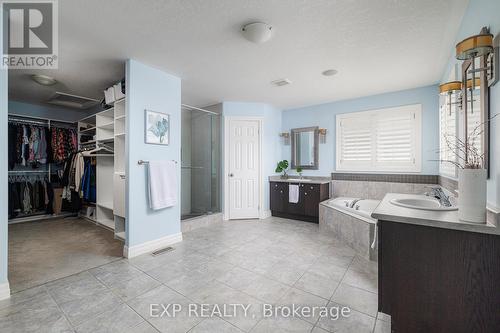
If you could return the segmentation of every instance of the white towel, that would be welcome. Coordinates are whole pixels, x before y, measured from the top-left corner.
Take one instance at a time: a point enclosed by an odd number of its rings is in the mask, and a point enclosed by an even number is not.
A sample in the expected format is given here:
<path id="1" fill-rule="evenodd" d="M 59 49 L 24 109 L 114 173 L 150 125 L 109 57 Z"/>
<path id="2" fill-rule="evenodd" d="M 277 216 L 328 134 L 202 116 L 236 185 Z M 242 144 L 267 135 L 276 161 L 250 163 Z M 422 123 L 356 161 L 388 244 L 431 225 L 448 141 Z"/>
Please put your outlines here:
<path id="1" fill-rule="evenodd" d="M 173 161 L 150 161 L 149 166 L 148 179 L 149 197 L 150 209 L 157 210 L 173 206 L 177 204 L 177 172 L 176 163 Z"/>
<path id="2" fill-rule="evenodd" d="M 289 186 L 289 202 L 292 203 L 298 203 L 299 199 L 299 185 L 295 185 L 291 184 Z"/>

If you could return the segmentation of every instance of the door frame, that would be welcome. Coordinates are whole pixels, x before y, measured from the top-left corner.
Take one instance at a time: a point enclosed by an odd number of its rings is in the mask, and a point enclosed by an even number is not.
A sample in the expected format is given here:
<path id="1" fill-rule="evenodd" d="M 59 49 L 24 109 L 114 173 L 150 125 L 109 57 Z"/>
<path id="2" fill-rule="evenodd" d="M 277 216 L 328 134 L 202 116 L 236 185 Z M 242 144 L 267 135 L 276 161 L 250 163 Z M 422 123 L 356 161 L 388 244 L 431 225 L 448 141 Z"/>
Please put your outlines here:
<path id="1" fill-rule="evenodd" d="M 224 199 L 223 220 L 230 220 L 229 200 L 230 196 L 229 189 L 230 189 L 229 182 L 229 144 L 230 146 L 229 137 L 230 122 L 234 120 L 245 121 L 257 121 L 258 125 L 259 151 L 258 156 L 259 160 L 258 167 L 258 192 L 259 196 L 258 213 L 258 218 L 263 219 L 263 192 L 262 169 L 262 161 L 263 117 L 241 116 L 223 116 L 224 120 L 224 138 L 223 147 L 224 151 L 223 172 L 223 187 Z"/>

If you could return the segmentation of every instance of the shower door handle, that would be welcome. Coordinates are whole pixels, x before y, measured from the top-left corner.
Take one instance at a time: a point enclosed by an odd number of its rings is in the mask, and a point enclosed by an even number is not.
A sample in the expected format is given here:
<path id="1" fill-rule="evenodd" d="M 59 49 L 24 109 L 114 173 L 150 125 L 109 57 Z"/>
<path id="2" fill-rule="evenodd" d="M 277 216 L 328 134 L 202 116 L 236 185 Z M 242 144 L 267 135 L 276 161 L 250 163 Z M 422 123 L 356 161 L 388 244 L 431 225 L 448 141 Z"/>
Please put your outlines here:
<path id="1" fill-rule="evenodd" d="M 228 177 L 229 176 L 230 177 L 234 177 L 234 174 L 233 173 L 229 173 Z"/>

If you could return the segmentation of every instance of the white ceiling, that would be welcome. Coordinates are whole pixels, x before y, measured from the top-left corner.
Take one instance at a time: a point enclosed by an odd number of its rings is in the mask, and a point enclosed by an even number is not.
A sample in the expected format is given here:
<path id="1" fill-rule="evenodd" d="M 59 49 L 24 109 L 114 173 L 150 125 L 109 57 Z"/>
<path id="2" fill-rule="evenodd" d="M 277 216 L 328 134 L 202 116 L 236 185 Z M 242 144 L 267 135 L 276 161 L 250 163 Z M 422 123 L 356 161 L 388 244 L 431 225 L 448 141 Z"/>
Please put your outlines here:
<path id="1" fill-rule="evenodd" d="M 41 103 L 56 90 L 101 99 L 103 88 L 124 76 L 124 59 L 132 58 L 178 76 L 182 79 L 182 102 L 200 106 L 208 105 L 224 101 L 241 101 L 269 103 L 281 108 L 290 108 L 422 86 L 437 83 L 453 50 L 455 36 L 469 0 L 209 0 L 59 0 L 59 70 L 30 71 L 12 70 L 9 75 L 10 99 Z M 271 41 L 259 45 L 248 42 L 239 33 L 240 25 L 254 21 L 263 21 L 274 25 L 274 36 Z M 35 72 L 53 76 L 62 83 L 48 88 L 37 85 L 30 80 L 29 75 Z M 269 81 L 288 77 L 294 84 L 284 87 L 273 87 Z M 330 68 L 338 69 L 339 75 L 324 78 L 320 72 Z"/>

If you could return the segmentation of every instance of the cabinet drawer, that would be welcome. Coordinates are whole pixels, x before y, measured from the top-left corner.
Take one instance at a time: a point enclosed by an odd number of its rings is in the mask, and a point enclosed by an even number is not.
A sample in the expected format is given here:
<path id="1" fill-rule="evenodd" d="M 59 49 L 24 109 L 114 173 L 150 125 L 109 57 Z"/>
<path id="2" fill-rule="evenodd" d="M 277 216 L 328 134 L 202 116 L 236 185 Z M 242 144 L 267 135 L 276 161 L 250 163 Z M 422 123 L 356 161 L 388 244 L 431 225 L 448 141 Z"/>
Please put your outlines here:
<path id="1" fill-rule="evenodd" d="M 114 176 L 113 187 L 114 187 L 113 196 L 113 214 L 125 218 L 125 174 L 116 174 L 115 172 Z"/>

